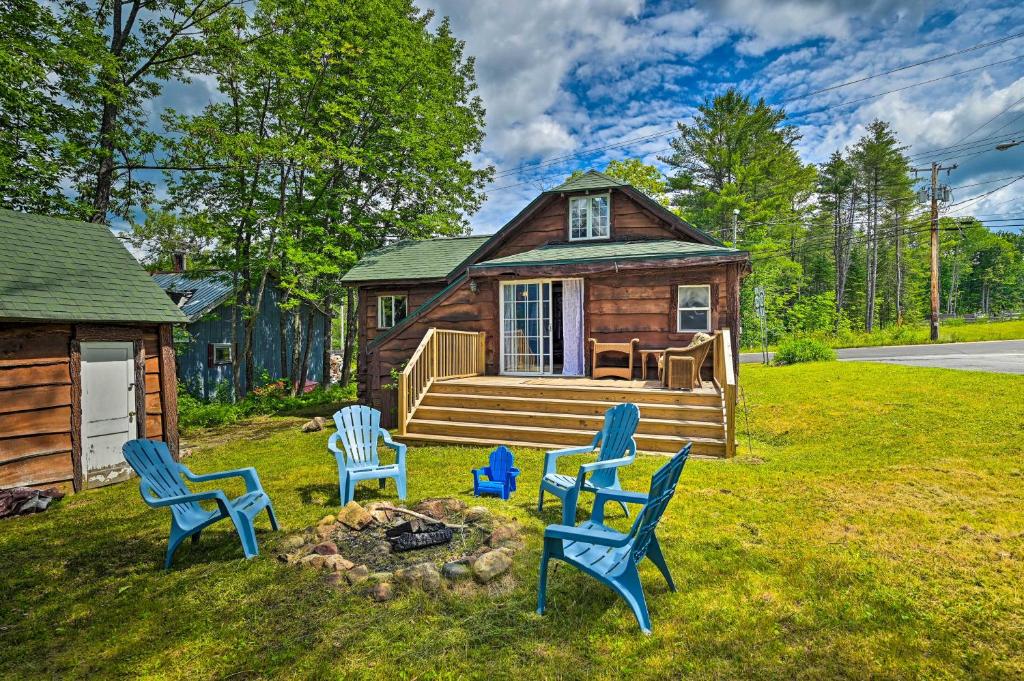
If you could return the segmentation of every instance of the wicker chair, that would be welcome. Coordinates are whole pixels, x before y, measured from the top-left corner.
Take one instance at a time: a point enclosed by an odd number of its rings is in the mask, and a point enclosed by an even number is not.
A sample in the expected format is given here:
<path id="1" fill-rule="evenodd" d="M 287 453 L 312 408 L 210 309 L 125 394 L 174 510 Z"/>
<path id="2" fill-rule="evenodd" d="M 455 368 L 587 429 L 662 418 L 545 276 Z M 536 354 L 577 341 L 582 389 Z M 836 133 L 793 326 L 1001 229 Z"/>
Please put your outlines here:
<path id="1" fill-rule="evenodd" d="M 633 375 L 635 349 L 640 340 L 635 338 L 626 343 L 601 343 L 590 337 L 589 341 L 592 349 L 591 371 L 592 378 L 615 377 L 631 380 Z M 598 356 L 608 352 L 622 353 L 628 356 L 628 367 L 607 366 L 603 367 L 598 365 Z"/>
<path id="2" fill-rule="evenodd" d="M 700 370 L 714 343 L 714 337 L 684 348 L 679 347 L 666 349 L 659 359 L 659 378 L 665 387 L 679 389 L 691 389 L 701 387 Z M 679 376 L 681 370 L 683 375 Z"/>

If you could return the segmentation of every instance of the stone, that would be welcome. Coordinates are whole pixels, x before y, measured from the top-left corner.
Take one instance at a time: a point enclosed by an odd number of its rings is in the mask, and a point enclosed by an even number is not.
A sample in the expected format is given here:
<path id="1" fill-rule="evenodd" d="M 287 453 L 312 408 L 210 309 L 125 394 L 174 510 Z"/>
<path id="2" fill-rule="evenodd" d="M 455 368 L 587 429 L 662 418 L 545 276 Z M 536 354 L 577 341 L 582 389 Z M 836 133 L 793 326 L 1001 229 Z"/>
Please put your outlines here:
<path id="1" fill-rule="evenodd" d="M 337 521 L 342 524 L 354 530 L 362 530 L 373 522 L 373 518 L 361 505 L 354 501 L 351 501 L 340 510 L 337 516 Z"/>
<path id="2" fill-rule="evenodd" d="M 379 583 L 391 582 L 393 580 L 394 576 L 392 572 L 382 571 L 377 572 L 369 573 L 368 580 Z"/>
<path id="3" fill-rule="evenodd" d="M 307 542 L 305 536 L 296 534 L 285 537 L 281 540 L 280 547 L 284 552 L 292 552 L 304 546 Z"/>
<path id="4" fill-rule="evenodd" d="M 334 533 L 335 525 L 320 525 L 315 528 L 314 535 L 320 541 L 326 540 Z"/>
<path id="5" fill-rule="evenodd" d="M 488 538 L 487 542 L 490 546 L 495 548 L 500 547 L 504 543 L 518 539 L 519 532 L 518 527 L 511 524 L 497 526 Z"/>
<path id="6" fill-rule="evenodd" d="M 494 550 L 486 553 L 475 560 L 472 566 L 473 575 L 479 583 L 485 584 L 491 581 L 508 570 L 512 564 L 512 559 L 506 552 L 499 550 Z"/>
<path id="7" fill-rule="evenodd" d="M 451 581 L 463 581 L 473 578 L 473 573 L 468 563 L 463 561 L 453 561 L 443 564 L 441 571 L 441 575 Z"/>
<path id="8" fill-rule="evenodd" d="M 467 504 L 460 499 L 453 497 L 448 497 L 440 499 L 440 500 L 448 514 L 461 512 L 467 508 Z"/>
<path id="9" fill-rule="evenodd" d="M 322 417 L 316 417 L 302 425 L 301 431 L 306 433 L 317 432 L 323 430 L 326 420 Z"/>
<path id="10" fill-rule="evenodd" d="M 304 557 L 299 560 L 299 565 L 303 567 L 315 569 L 322 569 L 326 563 L 326 557 L 318 554 L 311 554 Z"/>
<path id="11" fill-rule="evenodd" d="M 354 567 L 354 563 L 337 554 L 324 556 L 324 562 L 323 567 L 334 572 L 344 572 L 350 570 Z"/>
<path id="12" fill-rule="evenodd" d="M 334 525 L 337 520 L 336 515 L 328 514 L 322 518 L 317 522 L 318 526 Z"/>
<path id="13" fill-rule="evenodd" d="M 488 519 L 491 517 L 491 513 L 489 509 L 483 506 L 472 506 L 465 510 L 464 517 L 465 521 L 469 523 L 477 523 Z"/>
<path id="14" fill-rule="evenodd" d="M 349 584 L 354 585 L 367 579 L 369 575 L 369 571 L 366 565 L 359 565 L 352 568 L 345 573 L 345 577 Z"/>
<path id="15" fill-rule="evenodd" d="M 313 546 L 312 552 L 324 556 L 339 554 L 338 547 L 333 541 L 326 541 Z"/>
<path id="16" fill-rule="evenodd" d="M 394 590 L 392 585 L 387 582 L 376 583 L 369 591 L 369 594 L 372 599 L 377 602 L 385 602 L 391 600 L 394 596 Z"/>
<path id="17" fill-rule="evenodd" d="M 437 520 L 444 520 L 447 514 L 447 510 L 443 500 L 437 499 L 427 499 L 414 506 L 413 510 L 417 512 L 431 517 Z"/>
<path id="18" fill-rule="evenodd" d="M 336 572 L 330 572 L 327 576 L 325 580 L 329 585 L 339 587 L 344 585 L 347 583 L 345 579 L 344 575 Z"/>
<path id="19" fill-rule="evenodd" d="M 407 568 L 400 569 L 395 572 L 395 579 L 402 583 L 419 587 L 426 591 L 435 591 L 439 589 L 441 585 L 441 577 L 435 566 L 431 563 L 426 562 L 416 564 Z"/>

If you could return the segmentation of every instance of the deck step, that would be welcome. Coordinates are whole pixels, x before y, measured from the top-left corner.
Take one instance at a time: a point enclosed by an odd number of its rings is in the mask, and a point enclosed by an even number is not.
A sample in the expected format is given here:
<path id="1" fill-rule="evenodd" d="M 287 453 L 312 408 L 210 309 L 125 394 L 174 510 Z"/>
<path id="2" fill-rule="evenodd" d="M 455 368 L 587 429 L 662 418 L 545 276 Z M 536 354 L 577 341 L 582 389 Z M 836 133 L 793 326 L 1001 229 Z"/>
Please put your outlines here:
<path id="1" fill-rule="evenodd" d="M 434 382 L 430 389 L 434 394 L 475 395 L 498 397 L 521 397 L 544 400 L 551 399 L 598 401 L 611 404 L 623 402 L 638 402 L 653 404 L 721 406 L 721 396 L 715 391 L 674 391 L 658 389 L 617 386 L 613 381 L 607 386 L 581 385 L 556 385 L 537 383 L 504 384 L 467 379 Z"/>
<path id="2" fill-rule="evenodd" d="M 422 436 L 433 436 L 442 441 L 466 441 L 484 444 L 516 442 L 543 448 L 584 445 L 592 441 L 594 430 L 548 427 L 544 424 L 528 425 L 518 425 L 487 423 L 469 423 L 440 420 L 431 420 L 414 417 L 408 424 L 406 438 L 414 440 Z M 649 434 L 638 433 L 635 438 L 640 451 L 675 453 L 687 442 L 693 442 L 693 453 L 714 456 L 725 456 L 724 438 Z"/>
<path id="3" fill-rule="evenodd" d="M 583 399 L 567 399 L 482 395 L 437 393 L 433 389 L 424 396 L 419 408 L 432 407 L 444 408 L 449 407 L 499 411 L 536 412 L 547 414 L 602 416 L 613 405 L 606 401 Z M 692 421 L 703 421 L 721 424 L 723 417 L 720 401 L 717 405 L 662 404 L 634 401 L 640 410 L 641 418 Z"/>
<path id="4" fill-rule="evenodd" d="M 551 428 L 588 431 L 592 433 L 602 429 L 604 421 L 603 415 L 591 415 L 552 413 L 538 413 L 534 411 L 518 411 L 503 409 L 482 409 L 474 407 L 440 407 L 421 404 L 414 413 L 413 420 L 442 421 L 462 423 L 527 426 L 535 430 Z M 658 419 L 646 417 L 645 411 L 641 408 L 641 418 L 637 431 L 641 435 L 657 435 L 717 437 L 724 437 L 724 427 L 721 420 L 717 422 L 674 419 Z"/>

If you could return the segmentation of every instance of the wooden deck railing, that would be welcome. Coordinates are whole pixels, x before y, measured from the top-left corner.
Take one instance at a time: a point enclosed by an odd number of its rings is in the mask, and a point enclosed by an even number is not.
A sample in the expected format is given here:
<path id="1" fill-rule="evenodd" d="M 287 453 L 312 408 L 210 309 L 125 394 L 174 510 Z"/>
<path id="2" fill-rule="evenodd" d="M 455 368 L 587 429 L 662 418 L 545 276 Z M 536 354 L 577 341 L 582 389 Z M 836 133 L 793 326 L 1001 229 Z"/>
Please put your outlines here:
<path id="1" fill-rule="evenodd" d="M 730 330 L 722 329 L 715 334 L 713 354 L 714 380 L 723 396 L 724 408 L 726 451 L 726 457 L 733 457 L 736 452 L 736 439 L 735 418 L 737 402 L 737 384 Z"/>
<path id="2" fill-rule="evenodd" d="M 485 370 L 485 333 L 430 328 L 399 376 L 397 418 L 399 435 L 405 435 L 408 421 L 433 382 L 438 379 L 466 377 L 483 374 Z"/>

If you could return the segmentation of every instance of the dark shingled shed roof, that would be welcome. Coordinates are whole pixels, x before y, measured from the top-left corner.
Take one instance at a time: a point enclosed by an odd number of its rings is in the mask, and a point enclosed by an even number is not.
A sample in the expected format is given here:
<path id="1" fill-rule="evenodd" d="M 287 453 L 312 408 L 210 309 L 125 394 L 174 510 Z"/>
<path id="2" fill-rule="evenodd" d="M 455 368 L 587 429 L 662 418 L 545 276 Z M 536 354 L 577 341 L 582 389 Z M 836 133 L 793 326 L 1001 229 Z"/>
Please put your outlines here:
<path id="1" fill-rule="evenodd" d="M 185 316 L 170 300 L 106 225 L 33 215 L 0 209 L 0 319 L 23 321 L 176 323 L 185 321 Z"/>

